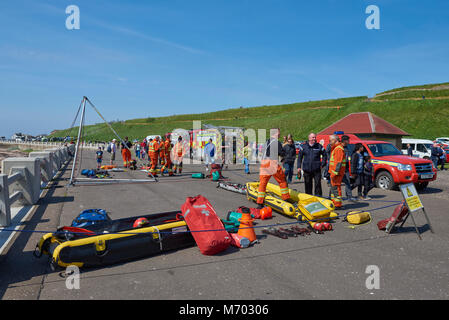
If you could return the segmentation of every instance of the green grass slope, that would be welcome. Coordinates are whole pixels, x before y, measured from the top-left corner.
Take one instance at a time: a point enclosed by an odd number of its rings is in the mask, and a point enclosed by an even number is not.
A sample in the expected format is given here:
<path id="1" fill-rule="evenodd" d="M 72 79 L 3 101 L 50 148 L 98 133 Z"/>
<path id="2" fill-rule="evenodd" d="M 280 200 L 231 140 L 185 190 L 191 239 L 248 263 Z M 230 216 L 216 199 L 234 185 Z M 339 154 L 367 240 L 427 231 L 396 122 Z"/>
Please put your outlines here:
<path id="1" fill-rule="evenodd" d="M 255 129 L 269 129 L 273 127 L 281 127 L 281 135 L 293 134 L 295 140 L 305 140 L 309 132 L 318 132 L 350 113 L 369 111 L 386 120 L 411 134 L 415 138 L 433 139 L 437 136 L 449 136 L 449 99 L 439 99 L 413 100 L 422 96 L 422 90 L 417 97 L 415 91 L 399 91 L 393 94 L 407 100 L 391 100 L 393 95 L 385 95 L 388 99 L 381 99 L 375 98 L 376 102 L 370 101 L 365 97 L 355 97 L 340 99 L 326 100 L 280 105 L 230 109 L 200 114 L 187 114 L 164 117 L 135 119 L 113 123 L 113 127 L 121 137 L 127 136 L 131 139 L 139 139 L 152 134 L 164 134 L 177 128 L 192 129 L 192 121 L 199 120 L 204 124 L 241 127 Z M 88 140 L 108 141 L 114 137 L 110 129 L 104 124 L 85 126 L 84 136 Z M 78 129 L 56 131 L 52 136 L 77 136 Z M 443 89 L 437 97 L 443 97 L 448 94 L 449 90 Z M 428 97 L 430 91 L 426 91 L 425 97 Z"/>

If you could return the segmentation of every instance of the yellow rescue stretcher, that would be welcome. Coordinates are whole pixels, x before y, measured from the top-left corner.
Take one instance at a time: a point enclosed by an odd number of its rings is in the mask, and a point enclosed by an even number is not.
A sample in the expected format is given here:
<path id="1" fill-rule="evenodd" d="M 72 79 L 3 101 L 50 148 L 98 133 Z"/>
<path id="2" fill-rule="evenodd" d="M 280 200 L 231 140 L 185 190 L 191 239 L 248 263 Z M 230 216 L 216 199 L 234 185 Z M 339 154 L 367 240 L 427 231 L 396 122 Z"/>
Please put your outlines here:
<path id="1" fill-rule="evenodd" d="M 315 222 L 322 222 L 327 221 L 338 216 L 334 211 L 334 206 L 331 200 L 303 193 L 300 193 L 292 189 L 289 189 L 290 199 L 282 201 L 280 187 L 274 184 L 267 183 L 266 194 L 264 204 L 270 207 L 275 211 L 298 220 L 307 221 L 313 226 Z M 249 182 L 246 184 L 247 196 L 248 200 L 256 201 L 259 184 L 259 182 Z"/>

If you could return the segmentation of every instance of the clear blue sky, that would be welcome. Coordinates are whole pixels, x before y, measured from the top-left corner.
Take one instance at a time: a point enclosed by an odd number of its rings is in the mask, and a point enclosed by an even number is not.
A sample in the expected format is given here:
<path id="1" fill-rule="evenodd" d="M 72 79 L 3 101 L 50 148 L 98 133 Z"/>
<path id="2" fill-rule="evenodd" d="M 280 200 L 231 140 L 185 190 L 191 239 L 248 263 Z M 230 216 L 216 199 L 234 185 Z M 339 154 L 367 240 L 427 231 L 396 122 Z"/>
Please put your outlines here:
<path id="1" fill-rule="evenodd" d="M 419 0 L 307 0 L 154 0 L 148 1 L 86 0 L 0 1 L 0 135 L 9 136 L 15 132 L 38 134 L 69 127 L 83 95 L 88 96 L 108 120 L 126 119 L 187 113 L 207 112 L 232 107 L 277 104 L 361 95 L 368 95 L 399 86 L 449 81 L 449 0 Z M 365 8 L 372 3 L 380 8 L 380 30 L 367 30 Z M 80 8 L 80 30 L 66 30 L 66 6 L 73 4 Z M 92 113 L 88 113 L 88 123 L 101 121 Z"/>

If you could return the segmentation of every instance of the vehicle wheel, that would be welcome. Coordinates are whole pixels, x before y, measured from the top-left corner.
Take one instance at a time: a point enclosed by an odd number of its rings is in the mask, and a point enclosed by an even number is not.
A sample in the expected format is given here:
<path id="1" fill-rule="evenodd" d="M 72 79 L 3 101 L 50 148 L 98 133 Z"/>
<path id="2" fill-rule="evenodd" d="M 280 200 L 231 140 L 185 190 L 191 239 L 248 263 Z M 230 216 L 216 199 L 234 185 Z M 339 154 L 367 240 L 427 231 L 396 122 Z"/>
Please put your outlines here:
<path id="1" fill-rule="evenodd" d="M 415 186 L 417 190 L 421 190 L 421 191 L 428 187 L 429 182 L 423 182 L 421 183 L 416 183 Z"/>
<path id="2" fill-rule="evenodd" d="M 389 172 L 385 171 L 381 171 L 376 177 L 376 186 L 381 189 L 386 190 L 391 190 L 394 188 L 395 184 L 392 176 Z"/>
<path id="3" fill-rule="evenodd" d="M 426 156 L 424 157 L 423 158 L 423 159 L 428 160 L 430 160 L 430 157 Z"/>

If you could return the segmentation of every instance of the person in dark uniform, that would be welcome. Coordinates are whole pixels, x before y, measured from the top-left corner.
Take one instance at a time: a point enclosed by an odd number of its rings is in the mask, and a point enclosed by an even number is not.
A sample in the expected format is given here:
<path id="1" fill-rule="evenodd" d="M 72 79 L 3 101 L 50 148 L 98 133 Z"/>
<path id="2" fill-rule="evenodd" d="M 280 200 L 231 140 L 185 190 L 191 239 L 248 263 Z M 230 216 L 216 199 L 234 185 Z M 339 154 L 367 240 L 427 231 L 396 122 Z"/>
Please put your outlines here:
<path id="1" fill-rule="evenodd" d="M 411 157 L 413 156 L 413 149 L 410 144 L 407 144 L 407 155 Z"/>
<path id="2" fill-rule="evenodd" d="M 322 197 L 321 174 L 322 167 L 327 164 L 327 156 L 326 152 L 321 144 L 317 143 L 315 133 L 310 133 L 308 138 L 308 142 L 304 143 L 299 153 L 297 165 L 298 171 L 298 176 L 302 175 L 301 174 L 301 168 L 304 173 L 305 193 L 312 194 L 313 182 L 315 183 L 314 195 Z"/>

